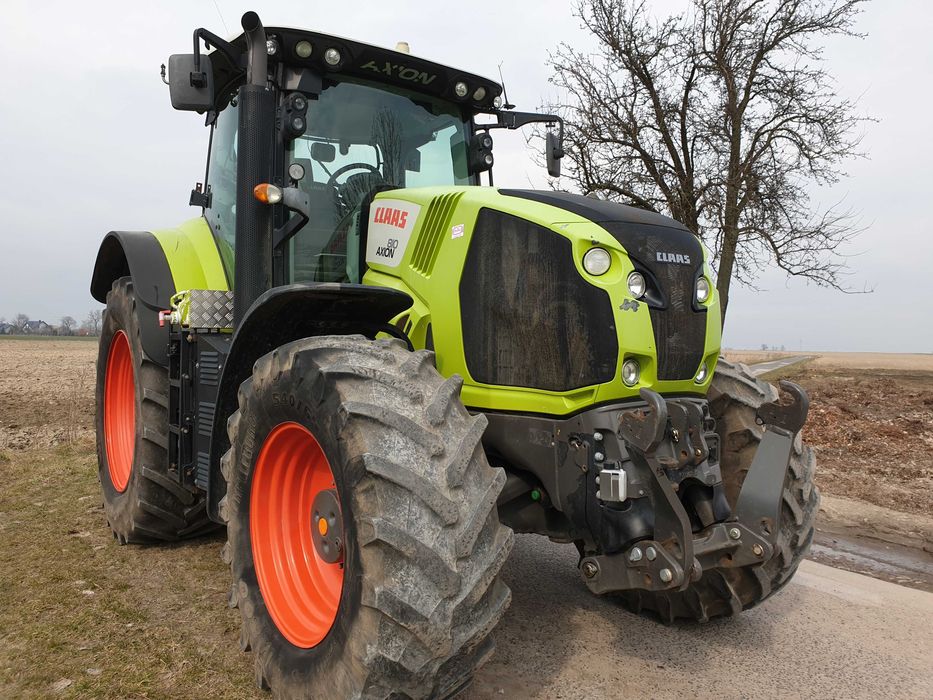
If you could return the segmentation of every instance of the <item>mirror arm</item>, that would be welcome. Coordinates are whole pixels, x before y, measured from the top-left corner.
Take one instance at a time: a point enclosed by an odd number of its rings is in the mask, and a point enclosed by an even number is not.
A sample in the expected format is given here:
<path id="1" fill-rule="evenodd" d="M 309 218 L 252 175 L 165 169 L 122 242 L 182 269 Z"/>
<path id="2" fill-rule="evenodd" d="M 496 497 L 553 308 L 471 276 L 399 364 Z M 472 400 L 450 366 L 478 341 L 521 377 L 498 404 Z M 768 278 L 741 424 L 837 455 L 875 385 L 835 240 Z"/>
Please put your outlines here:
<path id="1" fill-rule="evenodd" d="M 558 125 L 558 134 L 559 152 L 555 154 L 555 158 L 559 159 L 563 157 L 564 121 L 559 115 L 548 114 L 507 111 L 496 112 L 497 124 L 476 124 L 475 131 L 504 128 L 512 131 L 532 123 L 544 123 L 549 126 L 555 123 Z"/>
<path id="2" fill-rule="evenodd" d="M 195 72 L 199 75 L 198 79 L 204 81 L 203 75 L 200 71 L 200 39 L 203 39 L 207 48 L 215 47 L 225 54 L 231 61 L 234 65 L 238 65 L 240 61 L 240 56 L 233 45 L 206 29 L 200 28 L 193 31 L 193 41 Z M 202 86 L 203 82 L 199 83 L 191 82 L 196 86 Z M 195 79 L 195 74 L 192 74 L 192 82 Z"/>
<path id="3" fill-rule="evenodd" d="M 272 246 L 274 250 L 292 238 L 310 220 L 310 196 L 296 187 L 288 187 L 283 189 L 283 197 L 282 204 L 290 211 L 297 213 L 297 217 L 290 218 L 280 227 L 273 230 L 273 237 Z"/>

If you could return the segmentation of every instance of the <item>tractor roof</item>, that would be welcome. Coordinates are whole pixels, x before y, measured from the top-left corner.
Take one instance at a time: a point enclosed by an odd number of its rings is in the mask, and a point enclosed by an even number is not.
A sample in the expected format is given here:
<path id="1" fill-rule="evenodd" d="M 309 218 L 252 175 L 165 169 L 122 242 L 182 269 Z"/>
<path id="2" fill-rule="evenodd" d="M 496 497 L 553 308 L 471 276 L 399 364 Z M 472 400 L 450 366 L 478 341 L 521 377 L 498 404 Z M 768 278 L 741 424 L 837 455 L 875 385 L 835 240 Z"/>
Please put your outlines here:
<path id="1" fill-rule="evenodd" d="M 278 46 L 276 53 L 269 57 L 270 65 L 284 63 L 288 72 L 286 82 L 298 86 L 303 69 L 325 77 L 330 74 L 357 78 L 394 85 L 462 104 L 473 112 L 495 112 L 494 99 L 502 94 L 502 86 L 488 79 L 404 53 L 326 34 L 285 27 L 266 27 L 267 39 L 274 40 Z M 217 108 L 222 109 L 228 102 L 233 92 L 245 79 L 246 34 L 241 34 L 230 42 L 243 57 L 240 63 L 233 62 L 223 51 L 214 50 L 211 54 Z M 327 64 L 323 57 L 329 49 L 337 49 L 340 59 L 336 66 Z M 296 47 L 303 42 L 310 44 L 310 55 L 303 59 L 296 51 Z M 467 97 L 458 97 L 455 92 L 455 85 L 461 82 L 467 85 Z M 306 53 L 307 46 L 302 46 L 302 53 Z"/>

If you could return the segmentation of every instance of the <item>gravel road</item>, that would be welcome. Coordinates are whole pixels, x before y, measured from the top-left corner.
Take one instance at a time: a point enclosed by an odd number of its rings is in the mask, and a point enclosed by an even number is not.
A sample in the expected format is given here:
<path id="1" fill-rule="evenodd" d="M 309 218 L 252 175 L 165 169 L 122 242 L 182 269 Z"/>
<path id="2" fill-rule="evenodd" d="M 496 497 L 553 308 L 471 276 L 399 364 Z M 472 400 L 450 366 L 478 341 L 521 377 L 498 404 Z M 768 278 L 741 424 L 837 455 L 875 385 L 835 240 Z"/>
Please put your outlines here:
<path id="1" fill-rule="evenodd" d="M 610 599 L 592 597 L 576 572 L 576 549 L 527 535 L 519 537 L 503 573 L 513 592 L 513 604 L 496 631 L 497 651 L 463 698 L 722 698 L 933 698 L 933 595 L 805 560 L 791 584 L 768 601 L 736 618 L 702 625 L 669 627 L 631 615 Z"/>

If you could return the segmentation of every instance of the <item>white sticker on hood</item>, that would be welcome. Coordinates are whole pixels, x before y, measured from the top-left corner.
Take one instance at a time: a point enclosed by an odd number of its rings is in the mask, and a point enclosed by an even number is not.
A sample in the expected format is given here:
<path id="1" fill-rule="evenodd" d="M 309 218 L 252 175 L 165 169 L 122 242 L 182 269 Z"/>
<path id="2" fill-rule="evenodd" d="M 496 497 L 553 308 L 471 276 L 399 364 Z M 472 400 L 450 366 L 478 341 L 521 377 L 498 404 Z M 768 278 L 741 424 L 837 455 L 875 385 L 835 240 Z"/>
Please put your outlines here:
<path id="1" fill-rule="evenodd" d="M 366 259 L 367 263 L 395 267 L 399 266 L 403 257 L 420 211 L 420 205 L 405 201 L 389 199 L 377 199 L 372 202 L 367 236 Z"/>

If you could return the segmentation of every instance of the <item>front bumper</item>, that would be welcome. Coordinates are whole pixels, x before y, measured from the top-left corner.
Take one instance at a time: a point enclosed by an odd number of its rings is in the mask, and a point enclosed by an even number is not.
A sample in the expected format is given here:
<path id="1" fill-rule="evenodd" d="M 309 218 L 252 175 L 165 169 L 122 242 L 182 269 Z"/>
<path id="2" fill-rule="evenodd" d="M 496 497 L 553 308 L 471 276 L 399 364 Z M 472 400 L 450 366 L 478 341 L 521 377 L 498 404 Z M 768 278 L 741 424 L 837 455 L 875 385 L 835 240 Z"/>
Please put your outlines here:
<path id="1" fill-rule="evenodd" d="M 809 401 L 804 391 L 792 382 L 780 382 L 788 401 L 765 404 L 756 412 L 765 431 L 730 516 L 698 529 L 696 513 L 688 513 L 680 494 L 685 470 L 694 475 L 711 473 L 713 481 L 719 476 L 718 464 L 712 464 L 707 420 L 694 403 L 664 399 L 650 389 L 640 393 L 647 405 L 620 412 L 615 436 L 624 444 L 633 472 L 649 476 L 645 482 L 653 513 L 652 537 L 631 543 L 621 551 L 584 555 L 579 566 L 587 586 L 596 594 L 630 589 L 657 590 L 684 590 L 708 569 L 742 567 L 763 563 L 772 557 L 778 534 L 784 485 L 795 436 L 806 420 Z M 618 485 L 628 481 L 614 470 L 598 474 L 599 498 L 626 500 Z"/>

